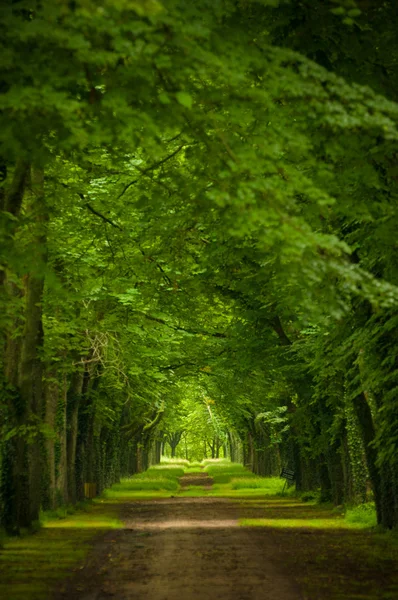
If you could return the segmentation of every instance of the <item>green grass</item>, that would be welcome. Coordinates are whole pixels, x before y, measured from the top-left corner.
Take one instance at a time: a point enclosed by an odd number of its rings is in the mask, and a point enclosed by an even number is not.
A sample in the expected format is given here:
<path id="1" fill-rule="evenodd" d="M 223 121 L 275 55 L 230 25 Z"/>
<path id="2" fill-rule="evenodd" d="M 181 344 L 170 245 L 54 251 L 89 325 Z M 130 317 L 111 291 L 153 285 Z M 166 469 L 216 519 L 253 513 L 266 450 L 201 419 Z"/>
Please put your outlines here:
<path id="1" fill-rule="evenodd" d="M 4 546 L 0 553 L 0 597 L 9 600 L 44 600 L 49 598 L 51 589 L 55 587 L 59 581 L 65 578 L 77 564 L 84 559 L 90 548 L 90 543 L 99 532 L 122 527 L 122 523 L 118 520 L 118 505 L 106 504 L 100 501 L 95 501 L 87 505 L 84 512 L 77 512 L 72 515 L 65 512 L 59 517 L 51 519 L 49 513 L 43 513 L 44 521 L 42 529 L 33 535 L 27 535 L 17 539 L 9 538 L 3 541 Z"/>
<path id="2" fill-rule="evenodd" d="M 122 479 L 120 483 L 114 484 L 110 489 L 103 491 L 103 497 L 108 498 L 129 498 L 139 492 L 149 493 L 152 492 L 177 492 L 180 488 L 178 479 L 184 475 L 184 468 L 177 465 L 165 466 L 161 465 L 152 467 L 143 473 L 136 474 L 129 478 Z"/>
<path id="3" fill-rule="evenodd" d="M 223 488 L 226 492 L 237 490 L 260 489 L 266 494 L 276 494 L 281 493 L 284 485 L 284 480 L 275 477 L 271 478 L 259 477 L 250 471 L 241 464 L 222 461 L 224 462 L 210 463 L 205 466 L 204 470 L 208 475 L 212 477 L 216 486 L 220 484 L 230 484 L 230 486 L 224 488 L 214 487 L 215 491 L 221 491 Z"/>
<path id="4" fill-rule="evenodd" d="M 127 491 L 122 487 L 118 489 L 112 488 L 103 492 L 102 499 L 106 502 L 110 502 L 114 501 L 119 502 L 126 502 L 134 500 L 141 500 L 153 498 L 168 498 L 176 496 L 179 492 L 161 489 L 162 490 L 155 490 L 151 489 L 147 490 L 131 490 Z"/>
<path id="5" fill-rule="evenodd" d="M 231 481 L 231 490 L 239 490 L 256 489 L 261 490 L 264 494 L 271 495 L 276 495 L 282 493 L 284 485 L 284 480 L 275 477 L 265 478 L 253 476 L 248 477 L 238 478 L 233 478 Z"/>
<path id="6" fill-rule="evenodd" d="M 176 493 L 179 489 L 179 478 L 184 475 L 184 468 L 176 464 L 163 464 L 151 467 L 146 471 L 142 473 L 136 474 L 131 477 L 122 479 L 120 483 L 114 484 L 110 489 L 103 491 L 102 497 L 109 499 L 131 499 L 138 496 L 147 497 L 154 493 L 162 492 L 160 493 L 171 492 Z M 166 496 L 171 494 L 165 494 Z"/>
<path id="7" fill-rule="evenodd" d="M 202 460 L 201 465 L 207 467 L 205 466 L 212 465 L 222 465 L 231 464 L 230 460 L 225 458 L 217 459 L 206 459 Z"/>
<path id="8" fill-rule="evenodd" d="M 95 507 L 94 512 L 90 513 L 76 514 L 65 519 L 59 520 L 51 520 L 45 524 L 45 528 L 51 529 L 58 528 L 67 529 L 71 528 L 88 529 L 113 529 L 122 528 L 123 526 L 122 522 L 115 516 L 111 516 L 104 511 L 102 506 Z M 99 501 L 99 505 L 104 504 L 103 502 Z"/>
<path id="9" fill-rule="evenodd" d="M 366 528 L 376 527 L 377 523 L 377 518 L 376 511 L 374 503 L 365 503 L 351 508 L 347 508 L 345 516 L 345 521 L 349 524 L 357 527 Z"/>
<path id="10" fill-rule="evenodd" d="M 372 516 L 374 507 L 364 505 L 348 510 L 346 515 L 343 507 L 305 502 L 298 498 L 267 497 L 268 498 L 240 499 L 241 513 L 240 526 L 254 528 L 263 528 L 270 533 L 277 544 L 283 549 L 284 563 L 288 570 L 300 585 L 303 597 L 308 599 L 321 598 L 332 600 L 395 600 L 398 596 L 398 538 L 396 533 L 385 534 L 375 533 L 370 527 L 372 523 L 368 516 Z M 348 522 L 350 518 L 355 522 Z"/>
<path id="11" fill-rule="evenodd" d="M 179 477 L 183 476 L 185 471 L 184 467 L 177 465 L 169 465 L 165 466 L 161 465 L 151 467 L 143 473 L 133 476 L 134 478 L 138 477 L 145 478 L 149 478 L 156 477 L 160 476 L 164 478 L 173 479 L 177 480 Z"/>
<path id="12" fill-rule="evenodd" d="M 40 511 L 40 523 L 43 524 L 49 521 L 56 519 L 65 519 L 79 511 L 89 512 L 90 508 L 93 504 L 92 500 L 79 501 L 76 505 L 68 505 L 60 507 L 54 510 Z"/>
<path id="13" fill-rule="evenodd" d="M 242 464 L 223 461 L 221 462 L 217 462 L 207 463 L 204 468 L 205 472 L 212 476 L 216 474 L 225 473 L 235 473 L 244 472 L 248 473 L 249 472 Z"/>
<path id="14" fill-rule="evenodd" d="M 207 474 L 213 478 L 215 484 L 223 484 L 230 483 L 233 478 L 242 477 L 251 477 L 255 475 L 250 472 L 244 466 L 238 463 L 224 462 L 222 463 L 212 463 L 205 466 L 204 470 Z"/>
<path id="15" fill-rule="evenodd" d="M 235 470 L 230 472 L 217 472 L 210 476 L 213 477 L 214 483 L 221 484 L 226 483 L 230 483 L 235 480 L 242 478 L 247 479 L 256 477 L 256 475 L 246 470 L 240 472 Z"/>
<path id="16" fill-rule="evenodd" d="M 316 519 L 270 519 L 264 518 L 242 519 L 238 521 L 241 526 L 255 527 L 298 528 L 338 529 L 341 528 L 349 529 L 354 527 L 349 524 L 342 518 L 330 517 L 332 518 Z"/>
<path id="17" fill-rule="evenodd" d="M 184 497 L 211 496 L 238 497 L 260 493 L 264 496 L 264 489 L 254 489 L 232 490 L 230 484 L 219 485 L 209 490 L 196 485 L 179 492 L 178 478 L 186 472 L 203 472 L 198 464 L 182 465 L 175 462 L 152 467 L 146 472 L 125 479 L 106 490 L 101 498 L 82 503 L 77 507 L 65 507 L 40 515 L 44 526 L 38 533 L 16 540 L 5 539 L 4 548 L 0 554 L 0 596 L 12 600 L 43 600 L 49 597 L 51 590 L 70 573 L 72 569 L 84 559 L 95 536 L 100 532 L 123 527 L 118 518 L 118 511 L 121 503 L 131 500 L 154 498 L 162 498 L 178 495 Z M 236 477 L 240 477 L 242 473 L 247 477 L 247 471 L 240 465 L 233 465 L 227 462 L 209 465 L 209 470 L 215 469 L 219 474 L 229 468 Z"/>
<path id="18" fill-rule="evenodd" d="M 115 484 L 108 490 L 103 493 L 104 497 L 110 497 L 109 492 L 117 492 L 129 494 L 129 492 L 146 491 L 176 491 L 179 489 L 179 485 L 178 481 L 165 477 L 148 477 L 146 478 L 134 478 L 122 480 L 121 484 Z"/>
<path id="19" fill-rule="evenodd" d="M 190 465 L 189 461 L 185 459 L 175 458 L 171 458 L 163 457 L 162 456 L 160 466 L 165 465 L 169 466 L 173 465 L 185 467 Z"/>
<path id="20" fill-rule="evenodd" d="M 202 463 L 197 461 L 192 461 L 194 462 L 190 462 L 188 466 L 190 467 L 188 468 L 196 468 L 200 471 L 203 466 Z"/>
<path id="21" fill-rule="evenodd" d="M 344 508 L 337 508 L 330 505 L 321 505 L 292 498 L 281 498 L 273 497 L 268 500 L 251 504 L 251 508 L 264 508 L 264 513 L 256 518 L 245 518 L 240 520 L 239 524 L 243 526 L 291 529 L 323 529 L 327 530 L 342 529 L 368 529 L 375 524 L 371 506 L 363 510 L 358 511 L 359 506 L 344 514 Z M 366 520 L 363 516 L 364 512 L 370 516 Z M 247 501 L 243 500 L 243 505 L 247 505 Z"/>
<path id="22" fill-rule="evenodd" d="M 184 474 L 187 475 L 194 473 L 196 475 L 203 475 L 203 471 L 197 467 L 186 467 L 188 468 L 184 469 Z"/>
<path id="23" fill-rule="evenodd" d="M 44 600 L 49 598 L 51 590 L 70 573 L 75 566 L 83 561 L 91 546 L 91 542 L 98 533 L 123 527 L 118 515 L 121 502 L 129 500 L 162 497 L 169 497 L 179 489 L 178 478 L 183 475 L 184 469 L 177 465 L 150 468 L 147 472 L 123 480 L 105 492 L 101 498 L 79 504 L 75 507 L 68 506 L 41 513 L 42 529 L 33 535 L 27 535 L 18 539 L 2 537 L 3 547 L 0 552 L 0 597 L 9 600 Z"/>
<path id="24" fill-rule="evenodd" d="M 163 464 L 116 484 L 99 499 L 85 502 L 76 507 L 68 507 L 41 514 L 43 527 L 38 533 L 17 539 L 3 539 L 4 548 L 0 553 L 0 597 L 9 600 L 44 600 L 49 598 L 53 589 L 83 561 L 97 533 L 123 527 L 117 516 L 120 506 L 124 501 L 175 496 L 186 497 L 230 497 L 242 510 L 239 525 L 245 527 L 259 527 L 273 529 L 273 536 L 280 535 L 293 569 L 297 568 L 297 577 L 309 597 L 315 597 L 315 590 L 321 585 L 331 568 L 334 574 L 333 585 L 336 590 L 335 600 L 348 596 L 339 596 L 340 590 L 346 590 L 352 579 L 352 565 L 367 565 L 357 583 L 362 585 L 363 576 L 381 571 L 388 555 L 392 574 L 397 561 L 398 537 L 372 533 L 375 522 L 374 504 L 366 504 L 345 510 L 277 494 L 285 482 L 277 478 L 264 478 L 242 475 L 242 465 L 235 465 L 232 470 L 235 475 L 229 483 L 216 484 L 210 489 L 194 486 L 178 491 L 178 479 L 182 471 L 195 472 L 196 465 L 185 467 Z M 213 464 L 208 467 L 215 467 L 219 474 L 225 473 L 231 463 Z M 394 595 L 377 596 L 376 590 L 375 595 L 365 596 L 368 600 L 382 599 L 393 600 Z M 311 537 L 302 535 L 305 530 L 313 530 Z M 365 597 L 354 594 L 354 586 L 351 598 Z M 303 575 L 308 569 L 312 576 Z M 352 563 L 346 565 L 347 555 Z"/>

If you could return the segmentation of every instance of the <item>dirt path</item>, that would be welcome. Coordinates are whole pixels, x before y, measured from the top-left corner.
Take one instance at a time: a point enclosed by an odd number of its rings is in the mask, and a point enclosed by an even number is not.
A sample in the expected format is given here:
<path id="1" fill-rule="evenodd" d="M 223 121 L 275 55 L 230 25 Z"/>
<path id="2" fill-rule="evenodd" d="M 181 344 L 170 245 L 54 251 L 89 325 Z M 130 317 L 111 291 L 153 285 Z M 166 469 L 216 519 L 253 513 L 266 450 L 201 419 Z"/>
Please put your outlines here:
<path id="1" fill-rule="evenodd" d="M 179 478 L 179 482 L 182 488 L 182 489 L 186 488 L 190 486 L 200 486 L 206 489 L 210 489 L 214 482 L 213 478 L 208 475 L 207 473 L 202 471 L 202 472 L 193 473 L 183 476 Z"/>
<path id="2" fill-rule="evenodd" d="M 295 583 L 285 568 L 283 555 L 269 530 L 238 527 L 238 505 L 226 499 L 218 498 L 169 498 L 165 499 L 135 501 L 124 505 L 122 517 L 125 523 L 125 529 L 111 532 L 96 544 L 84 568 L 55 596 L 56 600 L 105 600 L 111 598 L 122 600 L 299 600 L 301 596 Z"/>

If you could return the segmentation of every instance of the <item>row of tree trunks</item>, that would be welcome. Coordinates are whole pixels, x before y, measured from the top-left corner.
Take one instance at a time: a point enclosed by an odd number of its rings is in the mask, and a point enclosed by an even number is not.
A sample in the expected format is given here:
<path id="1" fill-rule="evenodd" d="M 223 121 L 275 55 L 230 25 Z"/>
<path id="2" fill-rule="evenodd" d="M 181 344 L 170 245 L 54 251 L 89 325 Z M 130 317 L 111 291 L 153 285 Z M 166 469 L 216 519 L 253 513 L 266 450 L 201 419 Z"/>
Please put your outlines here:
<path id="1" fill-rule="evenodd" d="M 46 233 L 48 217 L 44 193 L 44 174 L 41 168 L 31 168 L 25 163 L 20 163 L 16 166 L 9 192 L 5 196 L 4 209 L 17 218 L 24 203 L 25 214 L 30 223 L 30 229 L 26 236 L 26 270 L 22 286 L 18 289 L 13 281 L 8 281 L 8 272 L 4 271 L 2 277 L 3 293 L 13 296 L 22 294 L 24 301 L 22 310 L 23 314 L 16 315 L 15 319 L 24 323 L 21 339 L 15 339 L 11 330 L 7 333 L 3 359 L 5 383 L 13 391 L 9 396 L 10 401 L 8 414 L 11 426 L 9 435 L 13 435 L 15 439 L 5 446 L 5 451 L 10 453 L 14 460 L 13 467 L 7 470 L 7 478 L 3 476 L 2 487 L 2 495 L 8 505 L 5 511 L 4 525 L 8 532 L 18 531 L 21 527 L 25 527 L 38 520 L 41 503 L 41 446 L 43 442 L 40 427 L 43 409 L 43 367 L 40 353 L 43 345 L 42 304 L 45 270 L 47 260 Z M 30 181 L 30 194 L 25 194 L 28 183 Z M 14 221 L 13 230 L 17 232 L 18 222 Z"/>
<path id="2" fill-rule="evenodd" d="M 217 436 L 210 440 L 207 440 L 207 443 L 210 449 L 211 457 L 212 459 L 216 459 L 220 457 L 220 449 L 222 448 L 223 444 L 222 440 Z"/>

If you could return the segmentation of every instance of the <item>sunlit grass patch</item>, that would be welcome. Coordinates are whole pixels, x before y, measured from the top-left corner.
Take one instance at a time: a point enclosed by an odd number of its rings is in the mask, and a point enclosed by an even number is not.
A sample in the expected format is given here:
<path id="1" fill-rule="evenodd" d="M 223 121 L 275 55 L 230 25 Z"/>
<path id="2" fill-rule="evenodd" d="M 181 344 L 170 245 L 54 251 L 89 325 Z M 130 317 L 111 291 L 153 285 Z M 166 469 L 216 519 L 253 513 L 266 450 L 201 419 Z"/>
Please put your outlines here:
<path id="1" fill-rule="evenodd" d="M 252 478 L 256 477 L 254 473 L 246 470 L 238 471 L 236 470 L 228 472 L 229 471 L 215 473 L 210 475 L 213 477 L 214 483 L 230 483 L 233 479 L 246 478 L 244 479 Z"/>
<path id="2" fill-rule="evenodd" d="M 204 470 L 205 473 L 212 477 L 215 484 L 228 484 L 234 478 L 238 478 L 242 477 L 249 478 L 254 477 L 254 474 L 249 471 L 240 463 L 234 463 L 224 460 L 219 460 L 216 462 L 214 461 L 205 465 Z"/>
<path id="3" fill-rule="evenodd" d="M 272 497 L 272 499 L 263 501 L 242 499 L 240 501 L 242 505 L 252 509 L 259 509 L 255 518 L 244 518 L 239 521 L 239 525 L 250 527 L 266 527 L 296 529 L 308 528 L 313 529 L 362 529 L 371 527 L 370 521 L 362 518 L 355 518 L 349 521 L 345 515 L 343 507 L 335 507 L 326 505 L 310 504 L 294 498 L 282 498 Z M 370 516 L 372 507 L 368 507 L 367 512 Z M 355 516 L 355 508 L 353 512 Z"/>
<path id="4" fill-rule="evenodd" d="M 209 465 L 219 465 L 232 464 L 230 460 L 225 458 L 219 458 L 217 459 L 203 459 L 201 463 L 205 467 Z"/>
<path id="5" fill-rule="evenodd" d="M 53 510 L 40 511 L 40 523 L 43 524 L 48 521 L 60 519 L 61 520 L 66 519 L 77 512 L 89 512 L 93 505 L 93 500 L 85 500 L 79 502 L 75 505 L 65 505 Z"/>
<path id="6" fill-rule="evenodd" d="M 261 527 L 284 528 L 305 528 L 328 529 L 338 529 L 342 528 L 349 529 L 354 527 L 348 523 L 341 517 L 333 517 L 331 518 L 298 519 L 294 518 L 288 519 L 264 518 L 242 519 L 239 520 L 239 525 L 247 527 Z"/>
<path id="7" fill-rule="evenodd" d="M 154 476 L 160 476 L 166 478 L 173 479 L 177 479 L 184 475 L 185 467 L 178 465 L 166 465 L 168 466 L 161 465 L 157 465 L 151 467 L 146 471 L 137 475 L 132 476 L 137 477 L 151 478 Z"/>
<path id="8" fill-rule="evenodd" d="M 165 465 L 169 466 L 173 465 L 185 467 L 185 466 L 189 466 L 190 464 L 189 460 L 185 459 L 177 458 L 171 458 L 163 457 L 162 456 L 160 465 L 162 466 Z"/>
<path id="9" fill-rule="evenodd" d="M 261 489 L 265 494 L 274 495 L 281 493 L 284 486 L 284 481 L 278 478 L 272 477 L 267 478 L 251 476 L 250 477 L 234 478 L 231 481 L 231 490 L 256 489 Z"/>
<path id="10" fill-rule="evenodd" d="M 216 484 L 223 484 L 228 483 L 235 477 L 247 477 L 249 478 L 254 476 L 251 472 L 247 470 L 244 466 L 238 463 L 224 462 L 223 463 L 211 464 L 205 465 L 204 471 L 210 476 L 211 476 Z"/>
<path id="11" fill-rule="evenodd" d="M 188 466 L 190 468 L 198 468 L 196 469 L 201 470 L 203 466 L 202 463 L 201 463 L 197 461 L 192 461 L 194 462 L 190 462 Z"/>
<path id="12" fill-rule="evenodd" d="M 152 467 L 145 472 L 136 474 L 131 477 L 122 479 L 120 483 L 115 484 L 109 489 L 103 492 L 103 498 L 127 499 L 131 497 L 132 493 L 141 492 L 149 493 L 162 491 L 175 492 L 179 489 L 179 483 L 178 479 L 184 475 L 184 468 L 177 465 L 160 465 Z"/>
<path id="13" fill-rule="evenodd" d="M 188 467 L 184 469 L 184 473 L 187 474 L 198 474 L 203 476 L 203 470 L 200 469 L 200 467 L 196 467 L 194 466 L 192 467 Z"/>
<path id="14" fill-rule="evenodd" d="M 127 502 L 134 500 L 140 500 L 160 498 L 168 498 L 178 493 L 177 491 L 159 490 L 126 490 L 122 488 L 117 490 L 110 489 L 103 492 L 101 501 L 107 504 L 107 503 L 118 502 L 118 503 Z"/>
<path id="15" fill-rule="evenodd" d="M 93 513 L 85 514 L 78 514 L 62 520 L 50 520 L 43 525 L 47 528 L 61 528 L 65 529 L 74 528 L 112 529 L 124 527 L 122 523 L 119 519 L 103 512 L 103 508 L 96 508 Z"/>
<path id="16" fill-rule="evenodd" d="M 159 493 L 171 492 L 176 493 L 180 487 L 178 479 L 184 475 L 184 468 L 177 465 L 159 465 L 152 467 L 146 471 L 121 480 L 121 482 L 113 485 L 110 489 L 104 491 L 102 497 L 106 499 L 112 498 L 119 500 L 125 499 L 126 500 L 132 499 L 138 495 L 148 497 L 152 494 L 156 495 Z M 171 495 L 166 493 L 165 496 Z"/>
<path id="17" fill-rule="evenodd" d="M 226 461 L 217 462 L 207 463 L 204 468 L 204 471 L 208 473 L 209 475 L 213 475 L 219 473 L 224 473 L 245 472 L 249 472 L 242 464 L 238 463 L 234 463 Z"/>
<path id="18" fill-rule="evenodd" d="M 106 497 L 112 497 L 112 493 L 116 493 L 121 497 L 131 492 L 144 491 L 177 491 L 179 487 L 178 479 L 172 479 L 163 475 L 161 476 L 134 477 L 127 479 L 123 479 L 121 483 L 115 484 L 108 490 L 104 491 L 103 496 Z"/>
<path id="19" fill-rule="evenodd" d="M 102 505 L 97 500 L 86 507 L 85 511 L 70 515 L 64 512 L 65 518 L 58 517 L 50 520 L 48 512 L 45 514 L 43 528 L 37 533 L 16 539 L 6 538 L 3 542 L 4 546 L 0 553 L 0 597 L 9 600 L 40 600 L 49 599 L 51 591 L 59 580 L 63 579 L 76 565 L 84 559 L 90 548 L 90 543 L 98 532 L 123 527 L 117 516 L 118 510 L 118 505 Z"/>
<path id="20" fill-rule="evenodd" d="M 346 522 L 352 525 L 356 525 L 358 527 L 369 528 L 377 526 L 377 518 L 376 511 L 374 503 L 365 503 L 352 508 L 347 509 L 345 516 Z"/>
<path id="21" fill-rule="evenodd" d="M 212 491 L 215 496 L 235 497 L 240 496 L 249 496 L 253 495 L 258 496 L 281 496 L 285 482 L 279 478 L 275 477 L 259 477 L 254 474 L 241 465 L 235 463 L 231 463 L 227 466 L 214 465 L 206 467 L 206 471 L 214 480 Z M 232 471 L 228 471 L 229 467 Z"/>

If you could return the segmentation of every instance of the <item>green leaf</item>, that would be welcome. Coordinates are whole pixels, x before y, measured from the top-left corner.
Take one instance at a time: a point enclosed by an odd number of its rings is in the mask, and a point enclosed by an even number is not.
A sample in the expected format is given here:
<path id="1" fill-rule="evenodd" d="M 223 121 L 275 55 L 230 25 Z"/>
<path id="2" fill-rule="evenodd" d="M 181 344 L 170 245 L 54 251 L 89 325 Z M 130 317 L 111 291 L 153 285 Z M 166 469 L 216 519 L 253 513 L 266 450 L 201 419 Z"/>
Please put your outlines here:
<path id="1" fill-rule="evenodd" d="M 351 18 L 354 18 L 359 16 L 363 13 L 362 12 L 360 9 L 354 8 L 356 9 L 352 9 L 347 12 L 347 16 Z"/>
<path id="2" fill-rule="evenodd" d="M 331 9 L 330 12 L 335 15 L 340 16 L 346 14 L 346 12 L 344 8 L 343 7 L 339 7 L 337 8 Z"/>
<path id="3" fill-rule="evenodd" d="M 158 97 L 159 97 L 159 101 L 163 104 L 170 104 L 171 101 L 170 98 L 167 93 L 163 92 L 161 93 L 160 93 Z"/>
<path id="4" fill-rule="evenodd" d="M 187 108 L 191 109 L 193 104 L 193 100 L 190 94 L 186 92 L 182 91 L 176 93 L 176 98 L 179 103 L 183 106 Z"/>

